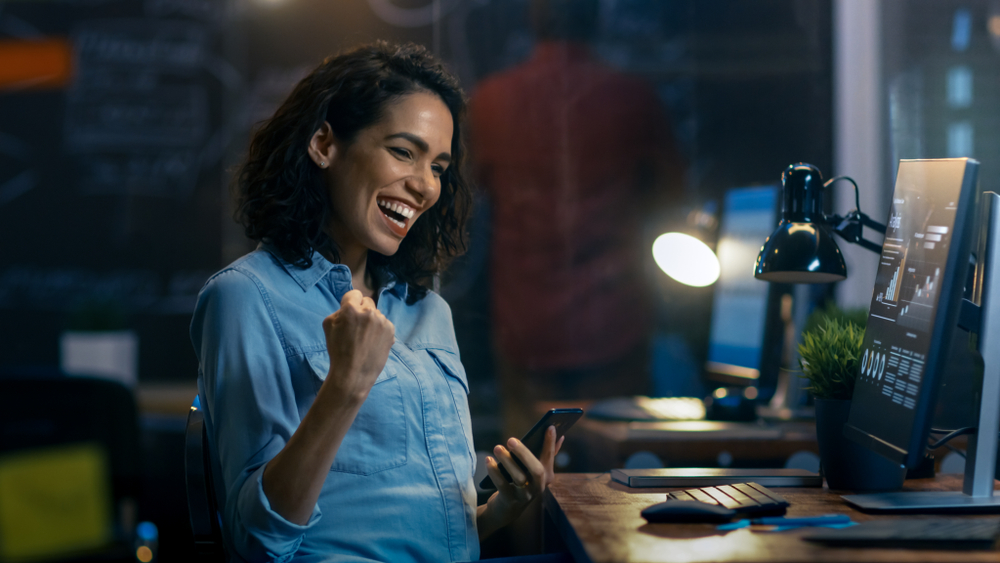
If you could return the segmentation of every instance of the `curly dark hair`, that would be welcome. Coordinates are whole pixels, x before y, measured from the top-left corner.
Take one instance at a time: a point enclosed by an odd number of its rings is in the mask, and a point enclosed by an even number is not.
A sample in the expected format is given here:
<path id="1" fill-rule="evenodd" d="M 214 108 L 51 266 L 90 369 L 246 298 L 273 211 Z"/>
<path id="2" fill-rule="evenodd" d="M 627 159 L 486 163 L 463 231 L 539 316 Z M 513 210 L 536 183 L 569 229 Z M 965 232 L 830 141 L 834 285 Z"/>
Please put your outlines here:
<path id="1" fill-rule="evenodd" d="M 437 94 L 449 109 L 455 125 L 451 145 L 451 164 L 441 177 L 441 192 L 438 202 L 414 224 L 396 253 L 390 257 L 369 250 L 367 269 L 378 287 L 391 279 L 409 284 L 408 299 L 412 304 L 427 294 L 426 283 L 468 248 L 466 224 L 471 207 L 471 191 L 464 174 L 464 149 L 461 134 L 467 100 L 456 78 L 424 47 L 414 44 L 394 45 L 381 41 L 361 46 L 329 58 L 300 82 L 272 117 L 254 129 L 245 161 L 239 167 L 232 184 L 236 204 L 235 219 L 244 226 L 247 237 L 271 244 L 285 261 L 303 269 L 311 266 L 313 249 L 339 260 L 336 244 L 326 232 L 331 218 L 331 201 L 319 169 L 308 156 L 307 148 L 312 137 L 326 120 L 337 138 L 351 144 L 359 132 L 382 118 L 388 105 L 406 95 L 422 91 Z"/>

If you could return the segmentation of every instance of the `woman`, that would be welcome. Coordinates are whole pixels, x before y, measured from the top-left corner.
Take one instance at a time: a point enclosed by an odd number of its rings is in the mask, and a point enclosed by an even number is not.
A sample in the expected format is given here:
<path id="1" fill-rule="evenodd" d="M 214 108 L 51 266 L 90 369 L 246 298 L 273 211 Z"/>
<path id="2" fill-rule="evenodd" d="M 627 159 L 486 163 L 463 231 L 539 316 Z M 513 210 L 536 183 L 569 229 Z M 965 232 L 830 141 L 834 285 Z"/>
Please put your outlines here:
<path id="1" fill-rule="evenodd" d="M 192 338 L 200 363 L 199 389 L 219 475 L 224 539 L 231 558 L 238 561 L 446 561 L 479 559 L 479 540 L 515 519 L 551 480 L 557 443 L 550 427 L 540 460 L 513 438 L 487 461 L 489 476 L 503 484 L 485 505 L 477 506 L 472 478 L 475 462 L 467 398 L 468 389 L 447 304 L 424 285 L 464 248 L 464 221 L 471 197 L 461 169 L 464 158 L 460 132 L 466 102 L 456 80 L 420 46 L 377 43 L 329 59 L 299 83 L 271 120 L 256 131 L 236 180 L 237 218 L 260 247 L 210 278 L 200 295 L 192 324 Z M 501 479 L 497 459 L 511 473 L 512 485 Z M 519 457 L 529 471 L 522 471 L 511 455 Z"/>

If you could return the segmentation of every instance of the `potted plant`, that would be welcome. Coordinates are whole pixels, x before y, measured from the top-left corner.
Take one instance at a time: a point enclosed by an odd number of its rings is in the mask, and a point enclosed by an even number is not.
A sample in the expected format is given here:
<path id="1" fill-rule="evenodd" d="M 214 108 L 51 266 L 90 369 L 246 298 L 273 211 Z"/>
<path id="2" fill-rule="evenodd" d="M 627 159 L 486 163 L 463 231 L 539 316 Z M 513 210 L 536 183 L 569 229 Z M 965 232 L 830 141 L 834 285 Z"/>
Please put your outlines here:
<path id="1" fill-rule="evenodd" d="M 815 399 L 816 422 L 821 468 L 829 488 L 856 491 L 887 491 L 901 488 L 906 474 L 905 468 L 844 437 L 843 429 L 848 420 L 853 392 L 864 340 L 864 327 L 843 313 L 827 310 L 804 334 L 799 348 L 801 375 L 809 381 L 807 389 Z"/>

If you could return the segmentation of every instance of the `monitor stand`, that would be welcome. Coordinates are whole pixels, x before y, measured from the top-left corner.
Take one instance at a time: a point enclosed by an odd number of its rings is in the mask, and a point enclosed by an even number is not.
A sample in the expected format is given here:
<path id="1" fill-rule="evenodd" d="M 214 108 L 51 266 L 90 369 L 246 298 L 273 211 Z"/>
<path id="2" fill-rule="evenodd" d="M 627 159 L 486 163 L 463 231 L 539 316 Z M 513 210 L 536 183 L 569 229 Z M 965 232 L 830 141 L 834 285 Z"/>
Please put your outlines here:
<path id="1" fill-rule="evenodd" d="M 983 198 L 979 247 L 977 255 L 982 258 L 977 265 L 974 292 L 980 305 L 964 300 L 959 323 L 972 332 L 978 332 L 977 345 L 984 361 L 984 371 L 977 433 L 974 440 L 970 440 L 966 456 L 966 467 L 962 491 L 904 492 L 852 495 L 841 497 L 848 503 L 864 511 L 904 513 L 977 513 L 1000 512 L 1000 497 L 994 496 L 994 482 L 1000 425 L 1000 347 L 995 344 L 1000 335 L 1000 195 L 985 191 Z"/>

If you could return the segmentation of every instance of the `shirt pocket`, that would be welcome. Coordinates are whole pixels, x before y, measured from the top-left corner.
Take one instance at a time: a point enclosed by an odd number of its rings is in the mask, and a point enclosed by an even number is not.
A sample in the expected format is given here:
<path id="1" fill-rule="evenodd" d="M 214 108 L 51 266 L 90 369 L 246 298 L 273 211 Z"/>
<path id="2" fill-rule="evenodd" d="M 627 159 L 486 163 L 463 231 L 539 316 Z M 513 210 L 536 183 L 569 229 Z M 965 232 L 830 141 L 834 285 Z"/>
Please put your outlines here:
<path id="1" fill-rule="evenodd" d="M 471 424 L 471 417 L 468 400 L 469 386 L 466 372 L 458 356 L 452 352 L 440 349 L 428 348 L 427 352 L 446 375 L 446 379 L 451 392 L 453 405 L 464 431 L 468 450 L 473 467 L 475 467 L 476 457 Z"/>
<path id="2" fill-rule="evenodd" d="M 402 393 L 397 376 L 399 368 L 390 361 L 377 378 L 338 450 L 331 471 L 361 475 L 369 475 L 407 464 L 407 423 L 404 411 Z M 329 357 L 326 350 L 307 355 L 307 361 L 318 380 L 325 380 L 329 369 Z"/>

